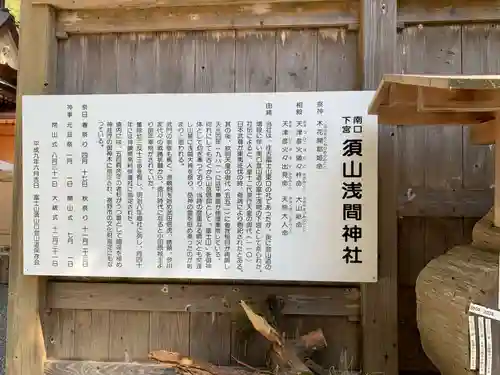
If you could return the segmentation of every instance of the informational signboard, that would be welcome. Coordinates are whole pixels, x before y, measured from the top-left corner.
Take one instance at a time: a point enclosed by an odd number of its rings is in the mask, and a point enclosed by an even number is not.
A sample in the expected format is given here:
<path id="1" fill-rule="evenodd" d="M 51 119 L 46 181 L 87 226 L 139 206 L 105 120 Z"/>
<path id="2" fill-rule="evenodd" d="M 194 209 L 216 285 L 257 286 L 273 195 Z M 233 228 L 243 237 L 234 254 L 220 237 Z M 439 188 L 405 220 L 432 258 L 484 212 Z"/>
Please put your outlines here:
<path id="1" fill-rule="evenodd" d="M 229 94 L 163 94 L 23 96 L 23 139 L 24 273 L 28 275 L 254 280 L 375 282 L 377 277 L 377 118 L 366 113 L 374 92 L 255 93 Z"/>

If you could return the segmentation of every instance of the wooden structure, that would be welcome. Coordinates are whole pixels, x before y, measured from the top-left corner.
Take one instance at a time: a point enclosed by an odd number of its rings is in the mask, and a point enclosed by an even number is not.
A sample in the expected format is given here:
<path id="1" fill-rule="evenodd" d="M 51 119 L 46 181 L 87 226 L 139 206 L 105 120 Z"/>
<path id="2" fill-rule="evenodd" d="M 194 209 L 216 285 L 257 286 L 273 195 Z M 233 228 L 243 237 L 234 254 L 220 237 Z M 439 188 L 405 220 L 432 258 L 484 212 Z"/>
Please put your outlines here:
<path id="1" fill-rule="evenodd" d="M 170 349 L 221 365 L 235 364 L 233 357 L 255 366 L 264 364 L 266 345 L 257 335 L 248 340 L 241 338 L 231 316 L 240 298 L 263 299 L 272 294 L 283 297 L 288 334 L 294 336 L 318 327 L 323 329 L 329 345 L 321 362 L 325 366 L 360 368 L 392 374 L 397 373 L 396 261 L 394 257 L 396 221 L 390 175 L 382 203 L 388 209 L 381 239 L 387 261 L 381 269 L 381 283 L 364 288 L 358 286 L 314 287 L 170 284 L 155 279 L 145 284 L 125 284 L 126 280 L 92 280 L 101 282 L 54 280 L 23 276 L 22 257 L 21 126 L 17 126 L 13 242 L 10 260 L 7 371 L 9 375 L 63 374 L 65 370 L 82 371 L 87 360 L 113 362 L 112 366 L 100 364 L 102 374 L 121 374 L 129 361 L 147 361 L 151 349 Z M 271 6 L 262 3 L 240 4 L 217 2 L 191 2 L 191 7 L 177 7 L 185 2 L 148 2 L 115 1 L 91 2 L 42 2 L 22 0 L 21 16 L 19 94 L 64 93 L 281 91 L 352 88 L 357 84 L 354 70 L 341 79 L 330 74 L 331 64 L 338 52 L 346 56 L 346 61 L 337 61 L 339 70 L 350 69 L 356 56 L 355 44 L 343 43 L 344 38 L 356 40 L 357 35 L 334 29 L 297 31 L 282 28 L 289 25 L 304 26 L 310 12 L 317 18 L 328 13 L 314 11 L 315 3 L 304 3 L 306 14 L 296 14 L 295 7 L 285 2 L 277 2 Z M 396 1 L 382 13 L 371 0 L 364 29 L 371 38 L 377 35 L 381 23 L 391 30 Z M 379 64 L 370 63 L 365 70 L 365 86 L 370 89 L 379 78 Z M 382 58 L 367 45 L 364 59 L 373 62 Z M 104 17 L 117 27 L 112 30 L 96 23 Z M 178 33 L 178 29 L 189 30 L 217 29 L 213 32 Z M 71 21 L 76 20 L 87 19 L 91 22 L 83 27 Z M 365 350 L 361 350 L 361 326 L 363 326 Z M 388 134 L 386 152 L 393 146 Z M 336 13 L 338 4 L 332 3 L 329 8 Z M 263 25 L 272 30 L 251 30 Z M 18 106 L 18 123 L 23 108 Z"/>
<path id="2" fill-rule="evenodd" d="M 13 163 L 14 159 L 15 112 L 16 100 L 18 57 L 18 32 L 13 18 L 7 9 L 0 9 L 0 162 Z M 0 171 L 0 283 L 6 284 L 8 280 L 8 265 L 9 261 L 8 257 L 10 245 L 12 206 L 12 173 L 9 171 Z"/>
<path id="3" fill-rule="evenodd" d="M 496 52 L 500 44 L 500 13 L 494 1 L 434 0 L 320 0 L 316 1 L 260 0 L 23 0 L 21 19 L 19 94 L 60 93 L 280 91 L 376 89 L 383 73 L 500 73 L 500 58 Z M 413 128 L 386 126 L 381 132 L 380 164 L 393 167 L 380 171 L 380 283 L 371 286 L 345 285 L 314 287 L 266 286 L 289 301 L 285 322 L 291 336 L 321 327 L 329 344 L 326 353 L 318 362 L 339 366 L 341 356 L 355 368 L 390 375 L 402 370 L 428 370 L 433 368 L 421 351 L 415 319 L 415 278 L 426 263 L 456 244 L 470 242 L 473 224 L 491 208 L 492 161 L 489 146 L 472 146 L 460 126 Z M 128 280 L 64 280 L 22 276 L 22 196 L 15 196 L 15 221 L 10 276 L 8 375 L 58 373 L 67 365 L 79 372 L 85 360 L 114 362 L 101 368 L 109 374 L 126 360 L 145 361 L 149 349 L 168 348 L 223 364 L 234 364 L 234 357 L 254 365 L 262 364 L 262 341 L 251 339 L 243 346 L 232 321 L 231 310 L 219 303 L 218 296 L 262 295 L 261 287 L 182 284 L 165 285 L 156 279 L 144 284 L 125 284 Z M 436 157 L 445 153 L 453 156 L 454 164 Z M 17 171 L 21 170 L 21 155 L 17 153 Z M 20 192 L 21 180 L 16 176 L 16 192 Z M 165 291 L 169 291 L 169 303 L 164 302 Z M 18 151 L 22 135 L 18 126 Z"/>
<path id="4" fill-rule="evenodd" d="M 5 9 L 0 9 L 0 160 L 6 161 L 12 163 L 14 158 L 14 144 L 13 140 L 15 125 L 15 110 L 17 82 L 18 56 L 18 33 L 13 16 Z"/>
<path id="5" fill-rule="evenodd" d="M 417 303 L 417 320 L 423 347 L 426 353 L 443 375 L 471 374 L 476 372 L 469 370 L 469 326 L 467 316 L 468 307 L 471 301 L 497 310 L 499 299 L 500 207 L 500 189 L 495 189 L 495 198 L 492 210 L 475 225 L 472 244 L 458 246 L 429 262 L 419 275 L 416 283 Z M 370 108 L 370 113 L 379 115 L 379 120 L 381 124 L 425 125 L 442 124 L 446 126 L 466 124 L 471 126 L 471 137 L 481 142 L 500 143 L 500 76 L 458 76 L 386 75 L 382 81 Z M 500 186 L 500 152 L 496 152 L 495 165 L 495 186 Z M 499 372 L 499 367 L 493 367 L 493 373 Z"/>

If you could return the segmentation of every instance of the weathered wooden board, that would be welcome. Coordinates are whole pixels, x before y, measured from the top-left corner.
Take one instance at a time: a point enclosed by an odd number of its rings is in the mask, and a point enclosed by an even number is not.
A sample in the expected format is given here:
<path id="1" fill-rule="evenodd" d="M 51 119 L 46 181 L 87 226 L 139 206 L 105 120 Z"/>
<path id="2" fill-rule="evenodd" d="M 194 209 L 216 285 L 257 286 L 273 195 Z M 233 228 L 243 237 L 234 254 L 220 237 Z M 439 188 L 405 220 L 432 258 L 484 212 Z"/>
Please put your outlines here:
<path id="1" fill-rule="evenodd" d="M 161 364 L 144 362 L 140 363 L 108 362 L 88 361 L 49 360 L 45 364 L 44 375 L 65 375 L 69 374 L 76 375 L 153 375 L 174 375 L 177 373 L 175 369 Z M 241 367 L 237 368 L 227 366 L 218 368 L 219 375 L 231 375 L 236 372 L 242 375 L 250 375 L 252 371 Z"/>
<path id="2" fill-rule="evenodd" d="M 500 74 L 500 57 L 493 51 L 497 51 L 500 46 L 500 27 L 493 25 L 464 25 L 462 28 L 463 68 L 463 73 L 468 74 Z M 467 144 L 464 150 L 464 186 L 468 189 L 488 189 L 492 192 L 492 188 L 494 171 L 493 148 L 488 145 L 470 145 L 468 136 L 470 129 L 464 128 L 465 133 L 464 140 Z"/>
<path id="3" fill-rule="evenodd" d="M 394 375 L 398 373 L 398 367 L 397 280 L 397 188 L 396 147 L 395 126 L 380 126 L 379 133 L 378 164 L 384 166 L 379 172 L 379 187 L 378 196 L 379 212 L 378 243 L 379 253 L 378 282 L 373 285 L 362 285 L 362 317 L 363 337 L 362 341 L 363 371 L 367 373 L 383 373 L 387 375 Z M 360 81 L 362 89 L 376 89 L 384 74 L 393 73 L 397 67 L 395 63 L 397 52 L 397 0 L 361 0 L 361 52 L 358 61 L 361 71 Z"/>
<path id="4" fill-rule="evenodd" d="M 282 299 L 285 304 L 283 315 L 359 316 L 360 310 L 360 293 L 358 288 L 305 287 L 280 287 L 235 285 L 231 286 L 223 285 L 133 284 L 117 283 L 84 283 L 50 282 L 47 289 L 47 308 L 84 310 L 92 306 L 92 310 L 115 310 L 165 312 L 201 312 L 228 313 L 240 310 L 239 301 L 243 299 L 255 303 L 264 302 L 269 295 L 274 295 Z"/>
<path id="5" fill-rule="evenodd" d="M 400 287 L 413 287 L 420 271 L 425 265 L 425 222 L 426 219 L 422 217 L 409 217 L 407 218 L 402 218 L 398 220 L 398 283 Z M 404 309 L 404 304 L 400 306 Z"/>
<path id="6" fill-rule="evenodd" d="M 159 0 L 133 0 L 119 1 L 115 0 L 111 1 L 101 0 L 80 0 L 76 2 L 72 0 L 32 0 L 32 4 L 48 4 L 60 9 L 106 9 L 137 8 L 141 9 L 171 7 L 185 7 L 191 9 L 209 5 L 220 7 L 232 5 L 248 6 L 248 0 Z M 271 4 L 293 3 L 296 0 L 260 0 L 253 3 L 257 5 L 263 5 L 264 9 Z M 329 0 L 309 0 L 309 2 L 324 2 Z M 333 0 L 340 4 L 344 3 L 347 0 Z"/>
<path id="7" fill-rule="evenodd" d="M 400 346 L 399 351 L 400 371 L 405 371 L 419 373 L 433 373 L 438 371 L 426 356 L 420 343 L 420 338 L 416 320 L 416 301 L 415 286 L 408 286 L 400 285 L 398 289 L 399 312 L 398 316 L 399 324 L 399 331 L 398 335 Z"/>
<path id="8" fill-rule="evenodd" d="M 474 190 L 470 188 L 464 188 L 445 190 L 438 190 L 425 187 L 413 187 L 401 192 L 398 197 L 398 213 L 400 217 L 451 217 L 460 218 L 464 217 L 471 218 L 481 217 L 493 204 L 493 190 L 489 188 L 483 188 L 478 190 Z M 464 126 L 464 132 L 468 132 L 468 128 Z M 464 153 L 468 152 L 470 148 L 465 148 Z M 469 147 L 484 147 L 484 146 L 471 146 Z M 409 129 L 411 133 L 414 129 Z M 410 138 L 405 135 L 405 139 Z M 410 174 L 406 170 L 405 174 Z M 464 170 L 464 175 L 467 171 L 468 170 Z"/>
<path id="9" fill-rule="evenodd" d="M 414 199 L 412 190 L 416 188 L 424 188 L 428 190 L 449 190 L 461 188 L 462 184 L 462 130 L 460 126 L 446 127 L 434 126 L 424 127 L 399 127 L 398 132 L 398 161 L 400 165 L 400 195 L 407 196 L 408 202 Z M 431 27 L 426 26 L 405 29 L 399 36 L 400 71 L 409 74 L 416 73 L 439 74 L 459 74 L 461 70 L 461 31 L 460 26 L 453 26 Z"/>
<path id="10" fill-rule="evenodd" d="M 45 351 L 40 313 L 43 308 L 43 293 L 45 286 L 45 279 L 37 277 L 23 277 L 23 245 L 22 236 L 23 230 L 22 157 L 22 103 L 18 102 L 16 117 L 15 158 L 16 171 L 14 175 L 13 194 L 13 219 L 10 260 L 9 288 L 8 307 L 8 320 L 6 362 L 9 374 L 19 375 L 28 373 L 34 375 L 42 375 L 45 356 Z M 23 49 L 24 58 L 20 63 L 19 69 L 25 72 L 20 78 L 17 88 L 19 97 L 23 95 L 53 93 L 56 85 L 55 73 L 57 65 L 57 45 L 55 31 L 55 15 L 51 7 L 43 6 L 32 8 L 30 2 L 22 1 L 22 14 L 31 21 L 21 30 L 20 48 Z"/>
<path id="11" fill-rule="evenodd" d="M 95 0 L 34 0 L 33 4 L 51 4 L 60 9 L 59 30 L 77 33 L 108 32 L 138 32 L 149 31 L 251 28 L 346 26 L 352 28 L 358 27 L 360 16 L 360 2 L 344 0 L 311 0 L 305 1 L 289 0 L 255 1 L 251 3 L 246 0 L 164 0 L 160 1 L 148 0 L 127 0 L 117 1 Z M 500 13 L 493 1 L 439 0 L 403 0 L 398 3 L 398 21 L 399 25 L 496 21 L 500 20 Z"/>
<path id="12" fill-rule="evenodd" d="M 136 364 L 120 362 L 75 361 L 61 360 L 50 360 L 45 363 L 44 375 L 60 375 L 73 374 L 88 375 L 92 374 L 105 375 L 175 375 L 175 370 L 171 368 L 169 369 L 164 366 L 156 364 Z"/>
<path id="13" fill-rule="evenodd" d="M 59 12 L 57 26 L 59 33 L 82 34 L 120 32 L 135 32 L 205 30 L 263 29 L 317 27 L 345 26 L 356 23 L 357 11 L 351 2 L 337 1 L 295 1 L 284 3 L 250 4 L 218 6 L 214 5 L 202 6 L 194 8 L 186 6 L 170 8 L 123 8 L 100 10 L 65 10 Z"/>
<path id="14" fill-rule="evenodd" d="M 425 260 L 424 265 L 440 255 L 441 255 L 457 245 L 466 244 L 466 235 L 464 231 L 464 221 L 460 218 L 426 218 L 425 239 Z"/>
<path id="15" fill-rule="evenodd" d="M 1 256 L 0 259 L 0 284 L 8 284 L 9 276 L 9 256 Z M 10 234 L 9 236 L 9 241 L 10 239 Z M 6 248 L 9 249 L 10 251 L 10 248 Z"/>
<path id="16" fill-rule="evenodd" d="M 329 346 L 320 359 L 325 366 L 340 366 L 342 352 L 351 359 L 353 368 L 359 368 L 360 305 L 358 289 L 311 287 L 232 286 L 141 284 L 51 282 L 48 288 L 49 309 L 45 317 L 47 354 L 52 359 L 84 359 L 98 361 L 125 361 L 146 360 L 149 349 L 169 349 L 192 355 L 222 365 L 235 364 L 233 357 L 253 365 L 264 365 L 266 345 L 257 334 L 249 337 L 240 332 L 234 318 L 237 299 L 243 297 L 263 300 L 268 294 L 283 296 L 286 302 L 285 321 L 288 335 L 301 335 L 313 328 L 323 328 Z M 354 89 L 356 82 L 357 34 L 339 29 L 324 29 L 311 31 L 203 32 L 154 33 L 74 36 L 59 42 L 58 92 L 65 93 L 168 92 L 186 93 L 195 92 L 273 91 Z"/>
<path id="17" fill-rule="evenodd" d="M 498 20 L 500 14 L 499 10 L 494 1 L 486 0 L 477 1 L 459 0 L 400 0 L 398 4 L 400 16 L 398 21 L 409 24 L 455 23 L 468 22 L 481 22 Z"/>

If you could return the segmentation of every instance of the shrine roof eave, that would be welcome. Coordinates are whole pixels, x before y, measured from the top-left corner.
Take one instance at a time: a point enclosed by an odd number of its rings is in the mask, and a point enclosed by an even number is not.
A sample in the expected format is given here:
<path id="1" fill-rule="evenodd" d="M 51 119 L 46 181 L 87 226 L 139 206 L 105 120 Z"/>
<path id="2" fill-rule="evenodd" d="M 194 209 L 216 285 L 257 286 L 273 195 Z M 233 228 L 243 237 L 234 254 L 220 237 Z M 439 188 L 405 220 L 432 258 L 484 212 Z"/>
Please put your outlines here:
<path id="1" fill-rule="evenodd" d="M 476 144 L 490 144 L 495 142 L 494 132 L 493 130 L 500 112 L 500 75 L 428 75 L 388 74 L 383 77 L 368 110 L 369 114 L 378 116 L 379 123 L 386 125 L 468 125 L 472 126 L 471 137 L 472 142 Z"/>

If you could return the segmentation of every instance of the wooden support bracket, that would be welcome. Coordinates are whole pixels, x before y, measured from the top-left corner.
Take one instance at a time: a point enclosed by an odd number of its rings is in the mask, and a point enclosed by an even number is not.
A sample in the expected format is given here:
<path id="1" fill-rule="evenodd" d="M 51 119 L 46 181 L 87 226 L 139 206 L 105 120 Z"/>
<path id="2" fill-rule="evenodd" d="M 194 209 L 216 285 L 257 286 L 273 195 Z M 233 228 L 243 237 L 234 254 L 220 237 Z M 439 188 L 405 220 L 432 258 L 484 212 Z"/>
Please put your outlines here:
<path id="1" fill-rule="evenodd" d="M 378 118 L 380 123 L 386 125 L 434 125 L 438 124 L 443 125 L 480 125 L 485 123 L 494 119 L 495 113 L 468 113 L 456 112 L 422 112 L 417 109 L 416 105 L 394 103 L 389 105 L 380 105 L 378 112 Z"/>
<path id="2" fill-rule="evenodd" d="M 493 118 L 492 120 L 480 123 L 480 124 L 470 127 L 469 138 L 472 144 L 481 145 L 490 145 L 496 143 L 496 136 L 495 132 L 497 120 Z"/>
<path id="3" fill-rule="evenodd" d="M 492 112 L 496 112 L 500 110 L 500 93 L 496 90 L 452 90 L 429 87 L 418 87 L 417 105 L 419 112 L 441 112 L 462 113 L 481 112 L 479 113 Z"/>

